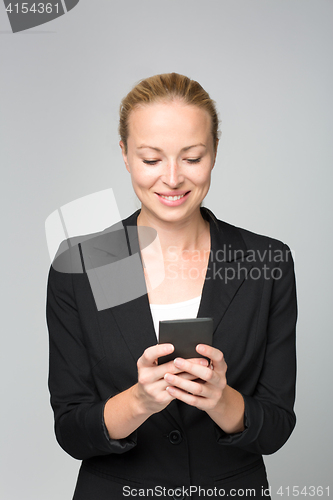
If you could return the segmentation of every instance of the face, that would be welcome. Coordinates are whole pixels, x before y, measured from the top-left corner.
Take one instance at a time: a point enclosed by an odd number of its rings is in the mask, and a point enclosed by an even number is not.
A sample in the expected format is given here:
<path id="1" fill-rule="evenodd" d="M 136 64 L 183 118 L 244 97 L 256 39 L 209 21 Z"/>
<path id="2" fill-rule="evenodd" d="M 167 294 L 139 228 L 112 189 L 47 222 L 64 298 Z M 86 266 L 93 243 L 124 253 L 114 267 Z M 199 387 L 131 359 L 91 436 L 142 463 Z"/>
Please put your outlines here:
<path id="1" fill-rule="evenodd" d="M 207 193 L 210 185 L 211 171 L 215 162 L 215 154 L 211 129 L 211 119 L 207 111 L 194 105 L 189 105 L 178 101 L 151 104 L 134 109 L 129 116 L 129 134 L 127 144 L 127 155 L 122 141 L 120 143 L 126 167 L 131 175 L 133 187 L 142 204 L 141 215 L 148 217 L 170 222 L 183 221 L 200 213 L 200 205 Z"/>

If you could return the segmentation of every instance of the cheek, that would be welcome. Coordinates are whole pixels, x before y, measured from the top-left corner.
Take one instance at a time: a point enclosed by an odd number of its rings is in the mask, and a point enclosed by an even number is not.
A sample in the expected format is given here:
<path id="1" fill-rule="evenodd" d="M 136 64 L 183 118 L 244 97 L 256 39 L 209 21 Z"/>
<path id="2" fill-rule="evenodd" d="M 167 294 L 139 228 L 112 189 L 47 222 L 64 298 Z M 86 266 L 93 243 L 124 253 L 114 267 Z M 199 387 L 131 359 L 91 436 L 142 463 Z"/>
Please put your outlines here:
<path id="1" fill-rule="evenodd" d="M 197 175 L 193 177 L 193 180 L 197 185 L 206 186 L 210 184 L 211 174 L 210 170 L 209 172 L 205 171 L 207 172 L 203 172 L 197 173 Z"/>
<path id="2" fill-rule="evenodd" d="M 156 176 L 151 172 L 139 172 L 135 171 L 134 173 L 132 170 L 132 176 L 131 174 L 132 179 L 132 183 L 139 188 L 145 189 L 150 187 L 154 184 L 156 180 Z"/>

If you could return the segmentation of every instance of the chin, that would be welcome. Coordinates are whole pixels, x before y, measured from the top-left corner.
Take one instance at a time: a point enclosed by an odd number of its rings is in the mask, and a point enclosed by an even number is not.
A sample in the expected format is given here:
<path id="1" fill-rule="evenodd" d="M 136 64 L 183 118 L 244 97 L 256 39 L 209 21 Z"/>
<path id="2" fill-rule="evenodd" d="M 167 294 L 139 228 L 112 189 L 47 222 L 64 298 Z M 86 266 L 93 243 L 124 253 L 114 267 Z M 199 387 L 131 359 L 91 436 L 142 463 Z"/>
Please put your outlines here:
<path id="1" fill-rule="evenodd" d="M 190 211 L 182 209 L 183 210 L 168 209 L 170 210 L 155 211 L 157 212 L 151 212 L 153 215 L 155 217 L 166 222 L 175 223 L 184 221 L 188 219 L 193 216 L 196 211 L 197 210 L 192 210 Z M 199 205 L 198 210 L 200 210 L 200 206 Z"/>

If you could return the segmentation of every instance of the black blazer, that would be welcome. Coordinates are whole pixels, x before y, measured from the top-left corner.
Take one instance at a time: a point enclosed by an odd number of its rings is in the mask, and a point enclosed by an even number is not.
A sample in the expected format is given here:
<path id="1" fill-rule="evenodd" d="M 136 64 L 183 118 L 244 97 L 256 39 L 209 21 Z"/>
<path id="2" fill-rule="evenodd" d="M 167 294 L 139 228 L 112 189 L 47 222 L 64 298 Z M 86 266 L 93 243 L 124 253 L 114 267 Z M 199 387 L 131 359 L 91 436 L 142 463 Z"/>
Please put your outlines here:
<path id="1" fill-rule="evenodd" d="M 125 303 L 110 307 L 97 305 L 97 296 L 90 275 L 96 267 L 103 273 L 103 267 L 120 259 L 126 247 L 127 255 L 135 253 L 135 244 L 131 245 L 128 238 L 130 227 L 135 230 L 138 211 L 124 221 L 123 241 L 116 250 L 111 246 L 114 230 L 70 242 L 68 251 L 62 252 L 51 268 L 48 285 L 47 313 L 50 341 L 50 360 L 49 385 L 55 418 L 55 431 L 58 442 L 65 451 L 75 458 L 83 460 L 74 498 L 78 500 L 122 498 L 129 488 L 178 487 L 200 486 L 208 488 L 240 486 L 267 486 L 261 455 L 275 452 L 286 442 L 295 425 L 294 403 L 296 366 L 295 353 L 296 294 L 292 257 L 287 246 L 276 240 L 255 234 L 220 221 L 208 209 L 202 209 L 202 215 L 210 222 L 211 240 L 211 254 L 199 309 L 198 317 L 212 317 L 214 321 L 213 345 L 223 352 L 228 366 L 227 375 L 228 384 L 243 395 L 245 403 L 245 431 L 229 436 L 219 428 L 205 412 L 173 400 L 166 409 L 152 416 L 126 439 L 114 440 L 109 438 L 103 419 L 103 409 L 107 399 L 137 383 L 137 360 L 146 348 L 157 343 L 146 292 Z M 144 282 L 141 261 L 137 260 L 141 265 L 136 280 Z M 197 497 L 193 488 L 192 499 Z"/>

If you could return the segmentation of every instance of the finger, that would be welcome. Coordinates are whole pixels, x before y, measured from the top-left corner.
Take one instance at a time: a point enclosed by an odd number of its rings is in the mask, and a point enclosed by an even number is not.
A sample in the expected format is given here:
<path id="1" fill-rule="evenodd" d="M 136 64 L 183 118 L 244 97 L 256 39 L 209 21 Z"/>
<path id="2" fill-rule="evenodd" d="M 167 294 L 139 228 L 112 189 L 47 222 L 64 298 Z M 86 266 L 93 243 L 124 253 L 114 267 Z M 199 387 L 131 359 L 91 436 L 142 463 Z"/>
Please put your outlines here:
<path id="1" fill-rule="evenodd" d="M 173 375 L 168 373 L 164 377 L 167 383 L 184 391 L 197 396 L 204 397 L 208 397 L 211 392 L 204 383 L 200 383 L 196 381 L 189 380 L 183 377 L 177 375 Z"/>
<path id="2" fill-rule="evenodd" d="M 182 372 L 182 369 L 176 367 L 173 360 L 168 362 L 160 365 L 154 365 L 144 369 L 149 371 L 146 374 L 146 376 L 149 377 L 149 381 L 153 382 L 160 379 L 164 379 L 164 375 L 167 373 L 178 374 Z"/>
<path id="3" fill-rule="evenodd" d="M 186 372 L 182 372 L 178 374 L 178 376 L 183 378 L 187 380 L 194 380 L 198 382 L 204 383 L 206 381 L 201 381 L 203 380 L 196 377 L 196 376 Z"/>
<path id="4" fill-rule="evenodd" d="M 174 398 L 178 399 L 192 406 L 197 406 L 197 402 L 199 398 L 199 397 L 192 394 L 188 392 L 183 391 L 183 390 L 172 385 L 168 385 L 170 386 L 167 386 L 166 391 L 167 392 Z"/>
<path id="5" fill-rule="evenodd" d="M 184 371 L 180 368 L 177 368 L 172 360 L 168 362 L 161 365 L 152 364 L 148 366 L 140 365 L 140 362 L 138 362 L 138 382 L 142 385 L 146 385 L 153 384 L 159 380 L 163 380 L 166 373 L 178 374 Z M 196 376 L 190 375 L 191 378 L 196 378 Z"/>
<path id="6" fill-rule="evenodd" d="M 158 366 L 154 375 L 155 378 L 163 378 L 165 374 L 166 373 L 179 374 L 183 372 L 183 369 L 176 366 L 173 360 Z M 202 358 L 192 358 L 187 360 L 188 361 L 194 364 L 195 364 L 199 365 L 208 367 L 208 362 L 206 359 Z"/>
<path id="7" fill-rule="evenodd" d="M 169 401 L 173 399 L 170 395 L 166 390 L 166 388 L 168 385 L 167 381 L 163 378 L 154 382 L 142 385 L 140 385 L 140 393 L 143 397 L 148 399 L 162 404 Z"/>
<path id="8" fill-rule="evenodd" d="M 219 368 L 224 369 L 226 368 L 226 365 L 223 354 L 220 350 L 211 346 L 203 344 L 198 344 L 196 347 L 196 351 L 203 356 L 205 356 L 209 358 L 213 364 L 214 368 L 215 369 Z"/>
<path id="9" fill-rule="evenodd" d="M 144 351 L 143 355 L 139 358 L 138 362 L 138 366 L 152 366 L 156 364 L 156 360 L 160 357 L 165 355 L 170 354 L 174 351 L 174 346 L 171 344 L 155 344 L 157 345 L 151 346 Z"/>
<path id="10" fill-rule="evenodd" d="M 198 365 L 206 366 L 206 368 L 209 364 L 209 361 L 205 358 L 191 358 L 186 360 L 189 361 L 195 364 L 200 364 Z"/>
<path id="11" fill-rule="evenodd" d="M 187 372 L 193 375 L 197 378 L 201 379 L 205 381 L 211 381 L 217 377 L 217 375 L 210 367 L 204 366 L 190 362 L 182 358 L 176 358 L 174 361 L 175 366 L 185 372 Z"/>
<path id="12" fill-rule="evenodd" d="M 149 396 L 154 398 L 156 400 L 160 400 L 158 401 L 163 402 L 166 400 L 170 397 L 170 393 L 166 392 L 166 389 L 169 384 L 168 383 L 164 378 L 162 378 L 148 387 L 146 391 Z"/>
<path id="13" fill-rule="evenodd" d="M 207 405 L 209 405 L 209 400 L 203 397 L 194 395 L 190 393 L 184 391 L 174 386 L 171 385 L 166 388 L 166 392 L 167 392 L 174 398 L 184 402 L 185 403 L 191 406 L 197 407 L 199 409 L 204 410 Z"/>
<path id="14" fill-rule="evenodd" d="M 199 364 L 207 367 L 209 364 L 208 360 L 204 358 L 198 358 L 200 357 L 196 358 L 190 358 L 186 360 L 195 364 Z M 161 366 L 166 366 L 170 363 L 174 363 L 174 360 L 171 361 L 166 363 L 161 364 L 163 365 Z"/>

